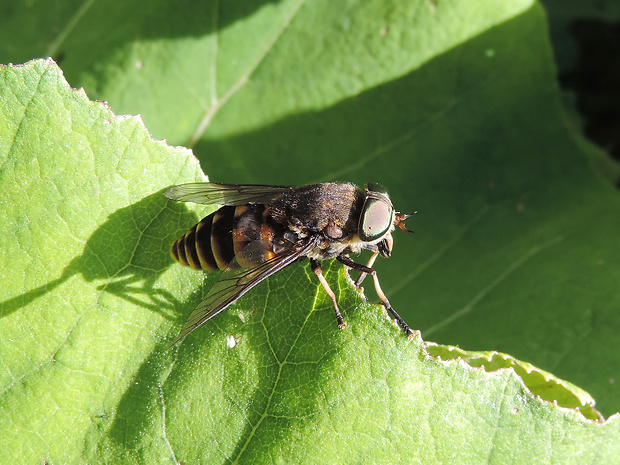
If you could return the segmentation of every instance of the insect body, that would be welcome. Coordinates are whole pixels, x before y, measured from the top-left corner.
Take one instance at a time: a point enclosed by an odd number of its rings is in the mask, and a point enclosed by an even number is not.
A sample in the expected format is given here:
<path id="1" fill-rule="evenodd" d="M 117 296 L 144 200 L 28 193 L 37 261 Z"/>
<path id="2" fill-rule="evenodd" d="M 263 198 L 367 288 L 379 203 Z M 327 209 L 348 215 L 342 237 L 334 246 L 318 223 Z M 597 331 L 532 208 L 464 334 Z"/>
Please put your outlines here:
<path id="1" fill-rule="evenodd" d="M 377 184 L 367 184 L 365 191 L 349 183 L 326 183 L 301 186 L 238 185 L 211 183 L 190 183 L 169 188 L 163 195 L 173 200 L 207 204 L 220 204 L 221 208 L 203 219 L 172 244 L 171 254 L 175 260 L 190 268 L 208 270 L 219 269 L 225 271 L 203 301 L 195 308 L 178 336 L 173 340 L 174 344 L 212 317 L 218 314 L 264 279 L 299 259 L 309 257 L 312 269 L 333 302 L 339 327 L 343 329 L 346 325 L 340 313 L 335 296 L 323 276 L 319 260 L 335 258 L 348 267 L 362 272 L 356 283 L 358 287 L 368 273 L 373 277 L 376 291 L 384 306 L 396 319 L 407 335 L 411 337 L 413 332 L 392 307 L 382 291 L 375 272 L 371 267 L 378 255 L 390 257 L 393 245 L 392 232 L 396 225 L 406 231 L 403 221 L 411 215 L 396 214 L 386 191 Z M 360 253 L 364 248 L 373 252 L 367 265 L 358 264 L 348 256 L 352 253 Z"/>

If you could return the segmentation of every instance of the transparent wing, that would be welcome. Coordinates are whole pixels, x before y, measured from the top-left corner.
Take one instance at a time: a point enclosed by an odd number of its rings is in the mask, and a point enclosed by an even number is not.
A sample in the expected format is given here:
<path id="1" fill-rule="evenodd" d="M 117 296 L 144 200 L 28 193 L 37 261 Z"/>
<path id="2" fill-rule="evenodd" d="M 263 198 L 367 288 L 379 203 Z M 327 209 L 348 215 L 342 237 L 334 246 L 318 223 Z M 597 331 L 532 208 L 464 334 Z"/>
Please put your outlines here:
<path id="1" fill-rule="evenodd" d="M 170 346 L 175 344 L 212 317 L 220 313 L 239 298 L 262 281 L 274 273 L 284 268 L 297 259 L 306 255 L 316 246 L 318 239 L 313 237 L 308 239 L 303 245 L 292 247 L 283 251 L 271 259 L 253 268 L 247 269 L 236 269 L 224 271 L 220 278 L 211 289 L 203 301 L 193 310 L 178 336 L 171 342 Z"/>
<path id="2" fill-rule="evenodd" d="M 178 185 L 171 187 L 164 192 L 164 195 L 171 200 L 204 204 L 214 204 L 234 206 L 250 203 L 269 203 L 278 195 L 290 190 L 291 186 L 253 185 L 245 185 L 225 184 L 202 182 Z"/>

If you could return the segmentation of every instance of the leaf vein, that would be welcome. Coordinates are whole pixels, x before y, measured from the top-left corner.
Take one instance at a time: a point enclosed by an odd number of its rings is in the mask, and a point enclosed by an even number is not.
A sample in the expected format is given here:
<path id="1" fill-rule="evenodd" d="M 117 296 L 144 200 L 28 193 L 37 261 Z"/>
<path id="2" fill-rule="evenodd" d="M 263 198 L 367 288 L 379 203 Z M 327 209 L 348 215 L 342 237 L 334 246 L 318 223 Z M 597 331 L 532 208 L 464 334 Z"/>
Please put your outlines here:
<path id="1" fill-rule="evenodd" d="M 214 92 L 212 99 L 212 106 L 206 110 L 205 114 L 199 124 L 194 133 L 184 146 L 192 148 L 204 133 L 210 124 L 213 118 L 219 111 L 249 80 L 249 79 L 266 57 L 295 17 L 306 0 L 299 0 L 290 13 L 284 20 L 281 26 L 272 37 L 268 40 L 263 49 L 250 64 L 246 70 L 241 74 L 237 80 L 219 100 Z"/>
<path id="2" fill-rule="evenodd" d="M 65 27 L 60 30 L 56 39 L 51 42 L 46 51 L 46 56 L 55 56 L 58 52 L 59 48 L 76 26 L 85 14 L 91 7 L 94 3 L 94 0 L 86 0 L 75 12 L 75 14 L 70 18 Z"/>
<path id="3" fill-rule="evenodd" d="M 524 254 L 512 263 L 491 282 L 477 293 L 474 297 L 461 308 L 429 328 L 423 332 L 425 337 L 439 330 L 458 319 L 470 313 L 475 306 L 491 292 L 510 276 L 510 275 L 524 264 L 531 258 L 545 249 L 563 240 L 563 236 L 558 236 L 540 245 L 532 247 Z"/>

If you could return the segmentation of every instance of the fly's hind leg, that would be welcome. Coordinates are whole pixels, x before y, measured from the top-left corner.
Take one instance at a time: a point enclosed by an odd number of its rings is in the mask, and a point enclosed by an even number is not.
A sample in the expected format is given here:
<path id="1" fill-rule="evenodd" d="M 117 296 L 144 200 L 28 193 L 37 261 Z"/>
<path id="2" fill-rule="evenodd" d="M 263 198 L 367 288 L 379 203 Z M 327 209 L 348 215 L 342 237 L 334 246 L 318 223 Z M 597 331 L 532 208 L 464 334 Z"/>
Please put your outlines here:
<path id="1" fill-rule="evenodd" d="M 396 320 L 409 339 L 413 338 L 415 334 L 406 323 L 393 308 L 381 288 L 378 279 L 377 275 L 375 270 L 367 266 L 356 263 L 350 258 L 346 256 L 340 256 L 336 259 L 349 268 L 354 269 L 362 273 L 356 284 L 368 274 L 372 276 L 374 282 L 375 290 L 383 305 L 386 309 Z M 375 253 L 369 263 L 374 263 Z"/>
<path id="2" fill-rule="evenodd" d="M 343 319 L 337 304 L 337 301 L 335 295 L 328 284 L 323 275 L 322 269 L 319 262 L 314 259 L 310 259 L 311 267 L 313 271 L 317 276 L 323 287 L 331 299 L 333 303 L 338 324 L 339 328 L 343 329 L 347 326 Z"/>

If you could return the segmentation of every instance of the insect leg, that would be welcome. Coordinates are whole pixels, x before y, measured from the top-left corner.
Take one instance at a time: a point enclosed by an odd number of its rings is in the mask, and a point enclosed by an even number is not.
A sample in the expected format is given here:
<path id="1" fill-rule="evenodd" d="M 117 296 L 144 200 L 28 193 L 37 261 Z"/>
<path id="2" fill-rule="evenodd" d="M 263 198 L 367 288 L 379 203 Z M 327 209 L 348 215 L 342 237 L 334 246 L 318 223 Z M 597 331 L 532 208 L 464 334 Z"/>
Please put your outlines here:
<path id="1" fill-rule="evenodd" d="M 373 265 L 379 253 L 378 249 L 377 251 L 373 252 L 373 253 L 368 262 L 366 265 L 367 268 L 372 268 Z M 367 275 L 369 273 L 363 272 L 362 271 L 360 275 L 358 278 L 355 282 L 355 285 L 358 289 L 361 285 L 361 284 Z"/>
<path id="2" fill-rule="evenodd" d="M 313 271 L 317 276 L 323 287 L 331 299 L 333 303 L 336 315 L 338 325 L 341 329 L 345 328 L 346 324 L 343 319 L 339 309 L 337 303 L 335 295 L 328 284 L 323 275 L 322 269 L 319 262 L 314 259 L 310 259 L 311 267 Z"/>
<path id="3" fill-rule="evenodd" d="M 414 333 L 406 323 L 393 308 L 381 288 L 378 279 L 377 275 L 375 270 L 367 266 L 356 263 L 351 258 L 344 256 L 340 256 L 336 259 L 346 266 L 350 268 L 372 276 L 374 283 L 376 292 L 386 310 L 395 318 L 409 339 L 414 338 Z M 371 260 L 374 261 L 371 256 Z"/>

